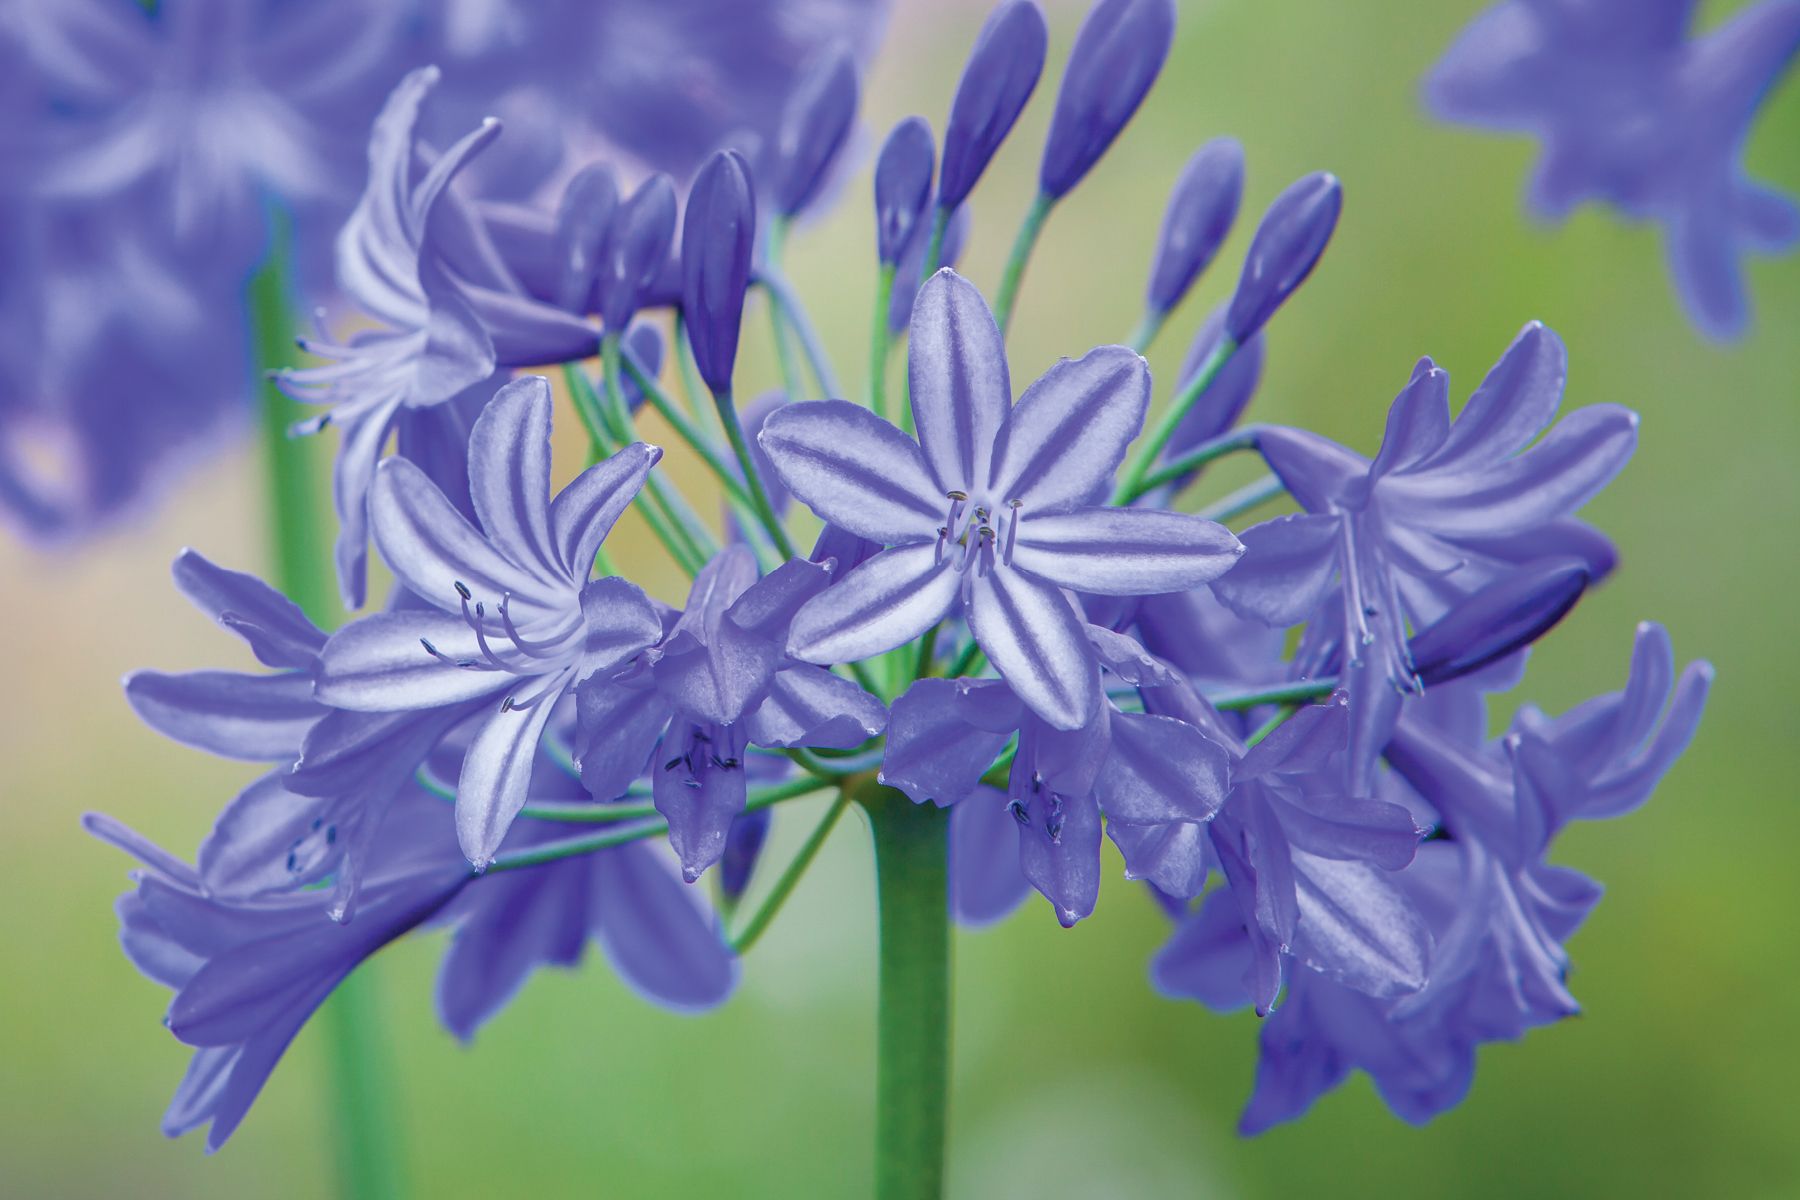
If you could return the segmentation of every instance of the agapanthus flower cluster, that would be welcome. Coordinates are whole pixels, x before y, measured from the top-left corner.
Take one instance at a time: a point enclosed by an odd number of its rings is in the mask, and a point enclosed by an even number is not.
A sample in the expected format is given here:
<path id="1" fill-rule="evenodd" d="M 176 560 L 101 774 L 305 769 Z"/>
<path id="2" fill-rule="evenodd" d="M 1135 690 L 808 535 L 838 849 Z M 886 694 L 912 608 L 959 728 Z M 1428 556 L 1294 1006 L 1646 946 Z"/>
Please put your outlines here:
<path id="1" fill-rule="evenodd" d="M 1449 374 L 1427 358 L 1404 373 L 1373 460 L 1302 429 L 1238 423 L 1258 385 L 1265 327 L 1320 263 L 1336 227 L 1343 188 L 1324 171 L 1282 188 L 1256 225 L 1233 297 L 1195 328 L 1183 372 L 1160 389 L 1142 354 L 1219 251 L 1241 206 L 1247 154 L 1230 138 L 1208 139 L 1176 178 L 1139 314 L 1094 314 L 1104 330 L 1137 324 L 1130 345 L 1084 343 L 1023 388 L 1012 381 L 1001 312 L 951 268 L 966 201 L 1037 86 L 1049 39 L 1035 3 L 1008 0 L 981 30 L 939 141 L 920 116 L 900 121 L 873 163 L 875 327 L 864 386 L 844 390 L 779 259 L 790 224 L 840 168 L 859 92 L 852 58 L 822 58 L 779 115 L 774 143 L 715 151 L 684 189 L 662 174 L 626 186 L 607 160 L 581 166 L 542 207 L 491 208 L 470 197 L 469 174 L 511 136 L 478 119 L 433 149 L 421 135 L 452 65 L 409 73 L 373 121 L 366 189 L 337 240 L 338 281 L 370 323 L 308 344 L 322 361 L 284 374 L 292 393 L 324 407 L 302 435 L 337 437 L 338 578 L 348 604 L 365 601 L 371 543 L 395 581 L 384 605 L 328 634 L 273 588 L 189 552 L 176 562 L 177 586 L 248 645 L 261 670 L 133 675 L 126 693 L 145 720 L 181 742 L 269 767 L 228 805 L 190 866 L 103 817 L 89 826 L 141 863 L 119 912 L 132 961 L 175 992 L 167 1025 L 196 1052 L 165 1126 L 228 1138 L 299 1026 L 358 963 L 412 930 L 449 927 L 438 1013 L 463 1038 L 498 1011 L 536 965 L 574 965 L 590 937 L 644 997 L 686 1011 L 719 1003 L 807 857 L 850 801 L 950 808 L 946 920 L 997 921 L 1035 889 L 1064 926 L 1095 913 L 1109 839 L 1141 892 L 1173 921 L 1150 975 L 1161 991 L 1266 1017 L 1247 1130 L 1294 1117 L 1354 1067 L 1369 1071 L 1397 1114 L 1419 1121 L 1458 1101 L 1479 1045 L 1573 1013 L 1564 942 L 1598 897 L 1597 885 L 1546 856 L 1564 826 L 1640 806 L 1696 732 L 1711 669 L 1677 669 L 1666 633 L 1640 626 L 1625 686 L 1554 718 L 1528 706 L 1493 740 L 1484 696 L 1516 684 L 1529 647 L 1616 566 L 1612 545 L 1577 514 L 1630 460 L 1638 419 L 1612 403 L 1565 408 L 1566 349 L 1551 330 L 1527 323 L 1452 419 Z M 1075 41 L 1043 155 L 1042 189 L 1003 285 L 1009 298 L 1043 219 L 1124 130 L 1168 58 L 1175 17 L 1169 0 L 1100 0 Z M 838 796 L 799 860 L 744 914 L 773 807 L 819 792 Z M 692 584 L 678 608 L 645 594 L 606 537 L 632 506 Z M 715 475 L 725 510 L 712 522 L 672 484 L 633 422 L 648 404 Z M 518 367 L 557 362 L 592 465 L 559 490 L 551 485 L 552 385 Z M 778 392 L 739 404 L 738 344 L 769 333 L 788 366 Z M 1209 464 L 1228 454 L 1260 455 L 1270 474 L 1249 488 L 1201 506 Z M 886 389 L 893 327 L 905 329 L 905 399 Z M 1245 523 L 1284 496 L 1296 512 Z"/>
<path id="2" fill-rule="evenodd" d="M 340 295 L 385 321 L 390 315 L 342 273 L 333 287 L 331 247 L 364 178 L 366 133 L 385 96 L 405 72 L 435 62 L 448 78 L 426 137 L 433 157 L 488 114 L 506 122 L 506 141 L 474 168 L 468 197 L 499 212 L 542 196 L 603 148 L 627 163 L 687 176 L 719 144 L 774 145 L 784 104 L 824 58 L 865 62 L 885 23 L 886 0 L 598 0 L 582 3 L 505 0 L 59 0 L 7 5 L 0 17 L 0 96 L 11 119 L 0 140 L 0 303 L 8 337 L 0 346 L 0 511 L 37 538 L 78 536 L 119 515 L 247 422 L 253 334 L 291 336 L 248 311 L 246 287 L 272 250 L 292 267 L 312 304 L 335 304 Z"/>
<path id="3" fill-rule="evenodd" d="M 1800 57 L 1800 2 L 1759 0 L 1705 34 L 1692 35 L 1695 0 L 1503 0 L 1464 29 L 1425 82 L 1426 102 L 1444 120 L 1490 129 L 1531 133 L 1543 144 L 1526 198 L 1533 213 L 1547 220 L 1560 220 L 1584 200 L 1599 200 L 1631 218 L 1659 223 L 1676 286 L 1693 322 L 1716 339 L 1742 335 L 1751 319 L 1741 260 L 1747 254 L 1788 254 L 1800 241 L 1800 208 L 1792 199 L 1749 177 L 1742 164 L 1744 144 L 1764 100 Z"/>

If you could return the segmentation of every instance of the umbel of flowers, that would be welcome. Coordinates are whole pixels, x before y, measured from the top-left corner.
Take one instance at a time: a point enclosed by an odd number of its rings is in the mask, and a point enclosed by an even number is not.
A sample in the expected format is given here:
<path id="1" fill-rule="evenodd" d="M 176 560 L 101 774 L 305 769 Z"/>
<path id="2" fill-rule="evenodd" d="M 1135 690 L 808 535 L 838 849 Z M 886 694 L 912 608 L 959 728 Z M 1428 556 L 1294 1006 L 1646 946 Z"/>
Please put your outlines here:
<path id="1" fill-rule="evenodd" d="M 662 175 L 625 189 L 604 163 L 575 174 L 553 208 L 498 213 L 465 194 L 460 176 L 505 137 L 491 121 L 438 148 L 417 133 L 439 75 L 427 68 L 402 79 L 373 126 L 367 189 L 337 242 L 339 282 L 375 323 L 282 379 L 338 437 L 336 573 L 348 604 L 364 602 L 371 542 L 395 579 L 386 603 L 328 635 L 268 585 L 185 552 L 176 585 L 250 648 L 257 669 L 131 676 L 128 698 L 155 728 L 201 750 L 269 765 L 222 813 L 191 866 L 102 816 L 88 827 L 140 863 L 119 910 L 127 954 L 174 993 L 166 1024 L 195 1054 L 164 1123 L 171 1135 L 208 1124 L 215 1149 L 238 1127 L 295 1032 L 348 973 L 390 941 L 419 929 L 449 929 L 436 1010 L 458 1037 L 471 1038 L 538 966 L 576 964 L 590 940 L 647 1000 L 687 1011 L 716 1005 L 834 823 L 855 804 L 874 828 L 883 934 L 877 1178 L 885 1195 L 932 1195 L 941 1183 L 947 1053 L 947 921 L 995 921 L 1035 889 L 1064 926 L 1095 911 L 1106 838 L 1171 927 L 1149 975 L 1163 993 L 1266 1016 L 1246 1131 L 1295 1117 L 1353 1068 L 1368 1071 L 1396 1114 L 1420 1122 L 1457 1103 L 1470 1084 L 1476 1046 L 1573 1014 L 1564 943 L 1598 898 L 1598 885 L 1547 857 L 1570 822 L 1616 817 L 1642 804 L 1697 730 L 1711 668 L 1677 663 L 1660 627 L 1638 627 L 1621 687 L 1557 716 L 1527 707 L 1490 739 L 1485 696 L 1517 682 L 1529 646 L 1615 567 L 1612 545 L 1576 514 L 1630 459 L 1639 422 L 1618 405 L 1562 409 L 1567 354 L 1552 330 L 1527 323 L 1451 419 L 1449 374 L 1427 357 L 1404 373 L 1373 460 L 1302 429 L 1240 423 L 1259 379 L 1264 326 L 1321 260 L 1341 209 L 1339 182 L 1313 174 L 1284 189 L 1258 223 L 1231 300 L 1197 326 L 1186 370 L 1160 389 L 1141 356 L 1218 250 L 1239 209 L 1245 155 L 1232 140 L 1206 142 L 1179 176 L 1151 257 L 1146 302 L 1129 345 L 1083 346 L 1022 388 L 1010 376 L 1004 332 L 1034 242 L 1057 204 L 1106 153 L 1163 67 L 1175 23 L 1171 0 L 1101 0 L 1076 37 L 1044 151 L 1044 173 L 995 303 L 947 266 L 964 237 L 964 202 L 1036 87 L 1048 39 L 1036 5 L 1012 0 L 984 25 L 938 140 L 921 117 L 900 121 L 875 160 L 875 308 L 867 377 L 844 389 L 779 261 L 790 220 L 819 201 L 855 118 L 856 71 L 844 57 L 820 60 L 761 154 L 715 153 L 679 199 Z M 723 539 L 666 476 L 633 424 L 648 403 L 714 475 L 726 506 Z M 650 599 L 604 542 L 632 506 L 693 583 L 681 609 Z M 821 823 L 748 912 L 742 906 L 774 808 L 816 793 L 833 797 Z M 781 393 L 740 405 L 734 364 L 750 291 L 766 297 L 785 375 Z M 514 364 L 560 362 L 593 465 L 551 493 L 552 389 Z M 1208 464 L 1230 454 L 1260 455 L 1268 476 L 1204 504 Z M 795 543 L 786 516 L 802 506 L 824 523 L 811 548 Z M 886 387 L 895 328 L 905 332 L 904 398 Z M 1294 511 L 1246 525 L 1246 515 L 1284 498 Z"/>

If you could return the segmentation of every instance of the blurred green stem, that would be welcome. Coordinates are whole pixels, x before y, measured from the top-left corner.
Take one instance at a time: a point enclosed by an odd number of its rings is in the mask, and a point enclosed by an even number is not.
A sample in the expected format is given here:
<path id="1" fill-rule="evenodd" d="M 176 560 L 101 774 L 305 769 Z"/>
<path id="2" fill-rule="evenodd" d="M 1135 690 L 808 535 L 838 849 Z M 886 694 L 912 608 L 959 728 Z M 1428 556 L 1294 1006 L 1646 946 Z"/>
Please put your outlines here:
<path id="1" fill-rule="evenodd" d="M 1115 490 L 1112 503 L 1123 504 L 1142 492 L 1144 480 L 1152 464 L 1166 446 L 1180 422 L 1220 373 L 1237 349 L 1236 343 L 1228 337 L 1221 337 L 1200 367 L 1164 411 L 1146 438 L 1138 444 Z"/>
<path id="2" fill-rule="evenodd" d="M 879 269 L 871 335 L 870 366 L 870 402 L 872 411 L 884 420 L 889 420 L 887 409 L 887 380 L 889 353 L 891 344 L 889 318 L 895 279 L 895 266 L 883 262 Z"/>
<path id="3" fill-rule="evenodd" d="M 1039 193 L 1021 224 L 1003 273 L 994 308 L 995 319 L 1003 336 L 1007 333 L 1024 271 L 1045 223 L 1055 204 L 1055 199 L 1045 193 Z"/>
<path id="4" fill-rule="evenodd" d="M 398 1108 L 387 1085 L 393 1074 L 380 1031 L 378 981 L 371 964 L 365 964 L 338 986 L 315 1018 L 329 1049 L 329 1106 L 333 1120 L 341 1195 L 357 1200 L 397 1197 L 405 1193 L 396 1115 Z M 335 592 L 321 443 L 316 439 L 291 439 L 287 430 L 306 413 L 267 379 L 261 385 L 261 438 L 269 487 L 267 503 L 275 583 L 321 626 L 331 628 L 341 610 Z M 250 293 L 258 362 L 266 368 L 292 365 L 294 325 L 289 287 L 289 233 L 285 220 L 277 219 L 273 226 L 269 257 L 251 280 Z"/>
<path id="5" fill-rule="evenodd" d="M 730 939 L 733 951 L 741 956 L 750 950 L 768 927 L 810 865 L 849 803 L 849 794 L 841 790 L 771 890 L 768 896 L 739 932 Z"/>
<path id="6" fill-rule="evenodd" d="M 804 399 L 799 390 L 799 375 L 794 356 L 791 334 L 781 301 L 773 289 L 765 289 L 779 372 L 786 397 L 790 402 Z M 765 240 L 765 260 L 770 268 L 777 268 L 784 249 L 789 224 L 785 217 L 776 217 L 769 225 Z"/>
<path id="7" fill-rule="evenodd" d="M 1124 344 L 1140 354 L 1145 353 L 1154 341 L 1166 322 L 1168 312 L 1146 311 Z"/>
<path id="8" fill-rule="evenodd" d="M 932 804 L 915 805 L 906 795 L 865 776 L 851 792 L 868 814 L 874 839 L 879 912 L 879 998 L 875 1180 L 878 1200 L 932 1200 L 942 1195 L 947 1124 L 950 1030 L 950 978 L 947 884 L 947 810 Z"/>

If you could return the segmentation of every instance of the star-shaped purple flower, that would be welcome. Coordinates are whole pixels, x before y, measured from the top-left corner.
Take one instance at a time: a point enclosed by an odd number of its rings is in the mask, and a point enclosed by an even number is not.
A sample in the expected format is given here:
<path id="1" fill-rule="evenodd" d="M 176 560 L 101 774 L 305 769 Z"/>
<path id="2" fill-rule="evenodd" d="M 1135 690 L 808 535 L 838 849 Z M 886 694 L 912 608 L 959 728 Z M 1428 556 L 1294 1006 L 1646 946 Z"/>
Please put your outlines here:
<path id="1" fill-rule="evenodd" d="M 1097 506 L 1147 411 L 1151 380 L 1143 358 L 1122 346 L 1102 347 L 1053 367 L 1014 404 L 1001 336 L 986 303 L 974 287 L 946 268 L 925 284 L 915 303 L 909 353 L 911 400 L 919 434 L 917 442 L 861 407 L 840 400 L 790 405 L 771 415 L 758 439 L 791 492 L 832 525 L 888 546 L 801 609 L 794 619 L 791 650 L 802 660 L 824 663 L 858 660 L 901 646 L 960 608 L 982 649 L 1019 697 L 1052 726 L 1067 731 L 1087 726 L 1100 703 L 1095 660 L 1080 617 L 1063 588 L 1117 596 L 1184 590 L 1218 577 L 1236 562 L 1241 547 L 1223 526 L 1182 513 Z"/>

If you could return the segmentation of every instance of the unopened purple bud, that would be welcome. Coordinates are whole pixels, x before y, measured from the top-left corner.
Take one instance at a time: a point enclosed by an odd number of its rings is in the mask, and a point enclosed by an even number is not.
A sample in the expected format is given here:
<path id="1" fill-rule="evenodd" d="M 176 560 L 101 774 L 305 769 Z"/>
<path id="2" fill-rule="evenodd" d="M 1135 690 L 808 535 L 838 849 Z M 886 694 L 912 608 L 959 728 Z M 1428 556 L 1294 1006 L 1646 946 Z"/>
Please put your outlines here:
<path id="1" fill-rule="evenodd" d="M 719 865 L 719 884 L 722 895 L 730 902 L 739 900 L 747 889 L 767 836 L 771 822 L 771 810 L 764 808 L 742 814 L 733 819 L 727 833 L 724 850 Z"/>
<path id="2" fill-rule="evenodd" d="M 928 122 L 914 115 L 900 122 L 889 135 L 880 152 L 874 173 L 874 188 L 879 261 L 890 266 L 898 261 L 928 208 L 935 160 L 935 144 Z"/>
<path id="3" fill-rule="evenodd" d="M 587 312 L 599 269 L 603 245 L 618 205 L 617 186 L 610 166 L 598 162 L 580 171 L 569 181 L 559 203 L 552 236 L 552 263 L 556 305 L 571 312 Z"/>
<path id="4" fill-rule="evenodd" d="M 1591 580 L 1586 563 L 1576 558 L 1555 558 L 1528 564 L 1462 600 L 1439 620 L 1410 639 L 1409 647 L 1418 681 L 1428 688 L 1464 676 L 1531 644 L 1559 622 L 1575 605 Z"/>
<path id="5" fill-rule="evenodd" d="M 714 393 L 725 393 L 730 388 L 753 252 L 756 217 L 754 192 L 748 162 L 734 150 L 715 153 L 701 168 L 689 192 L 682 239 L 682 309 L 689 333 L 693 355 L 702 379 Z"/>
<path id="6" fill-rule="evenodd" d="M 1135 113 L 1166 61 L 1173 37 L 1176 16 L 1174 0 L 1099 0 L 1090 11 L 1077 35 L 1060 89 L 1040 171 L 1041 193 L 1053 199 L 1065 195 L 1093 168 Z"/>
<path id="7" fill-rule="evenodd" d="M 1241 145 L 1235 138 L 1221 137 L 1208 142 L 1190 158 L 1173 188 L 1159 233 L 1147 293 L 1149 311 L 1160 314 L 1173 309 L 1211 262 L 1232 226 L 1239 208 L 1244 178 L 1244 153 Z"/>
<path id="8" fill-rule="evenodd" d="M 647 377 L 653 380 L 660 374 L 663 360 L 663 339 L 653 325 L 640 323 L 632 326 L 623 337 L 624 350 L 634 359 Z M 629 372 L 621 382 L 621 389 L 630 412 L 635 413 L 645 403 L 647 396 Z"/>
<path id="9" fill-rule="evenodd" d="M 954 96 L 945 135 L 937 206 L 950 210 L 959 206 L 968 195 L 1012 127 L 1038 82 L 1046 58 L 1048 34 L 1044 16 L 1034 0 L 1008 0 L 991 14 L 979 34 Z"/>
<path id="10" fill-rule="evenodd" d="M 1240 344 L 1260 329 L 1277 308 L 1289 297 L 1310 274 L 1331 238 L 1341 210 L 1343 189 L 1335 176 L 1320 171 L 1291 184 L 1267 210 L 1257 230 L 1226 319 L 1226 333 Z"/>
<path id="11" fill-rule="evenodd" d="M 899 333 L 909 326 L 914 300 L 923 283 L 922 275 L 925 255 L 929 247 L 931 222 L 922 220 L 915 227 L 913 235 L 903 252 L 897 265 L 889 312 L 890 332 Z M 937 267 L 955 266 L 966 243 L 971 219 L 967 208 L 958 208 L 950 218 L 939 252 Z"/>
<path id="12" fill-rule="evenodd" d="M 1180 420 L 1161 457 L 1163 461 L 1171 461 L 1226 432 L 1237 423 L 1259 384 L 1264 356 L 1264 343 L 1260 332 L 1238 348 Z M 1219 346 L 1224 331 L 1224 307 L 1209 316 L 1192 343 L 1178 376 L 1177 393 L 1183 392 Z"/>
<path id="13" fill-rule="evenodd" d="M 677 202 L 673 186 L 667 175 L 657 174 L 648 179 L 619 206 L 604 244 L 597 286 L 598 309 L 607 330 L 623 330 L 638 309 L 643 292 L 650 286 L 664 266 L 673 237 Z"/>
<path id="14" fill-rule="evenodd" d="M 859 86 L 855 63 L 848 50 L 840 48 L 817 60 L 797 85 L 784 110 L 773 158 L 773 195 L 780 214 L 790 217 L 806 208 L 816 198 L 830 168 L 849 136 L 856 114 Z"/>

